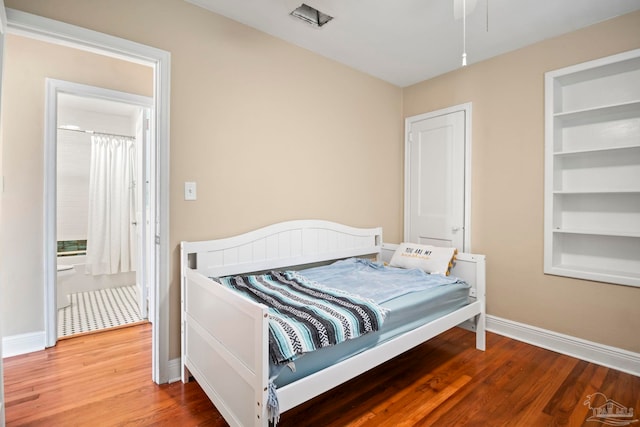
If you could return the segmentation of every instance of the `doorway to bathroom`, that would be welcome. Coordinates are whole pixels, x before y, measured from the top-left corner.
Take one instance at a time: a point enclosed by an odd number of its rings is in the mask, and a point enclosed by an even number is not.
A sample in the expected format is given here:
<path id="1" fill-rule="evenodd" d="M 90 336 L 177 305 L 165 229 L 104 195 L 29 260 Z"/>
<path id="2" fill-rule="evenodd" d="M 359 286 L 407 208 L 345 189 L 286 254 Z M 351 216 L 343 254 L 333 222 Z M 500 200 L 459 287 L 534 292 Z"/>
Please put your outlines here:
<path id="1" fill-rule="evenodd" d="M 52 118 L 47 126 L 56 127 L 53 131 L 47 128 L 47 135 L 56 135 L 48 144 L 53 144 L 55 171 L 55 184 L 49 183 L 55 194 L 55 244 L 57 272 L 54 288 L 55 301 L 47 301 L 57 312 L 55 330 L 57 339 L 141 322 L 148 318 L 150 295 L 153 291 L 154 269 L 152 264 L 154 211 L 154 152 L 151 140 L 153 98 L 69 82 L 47 79 L 47 109 Z"/>
<path id="2" fill-rule="evenodd" d="M 66 68 L 84 72 L 85 78 L 68 80 L 90 82 L 97 85 L 119 83 L 119 90 L 133 92 L 130 79 L 104 78 L 96 80 L 94 77 L 120 68 L 96 66 L 96 62 L 102 62 L 100 58 L 115 58 L 127 63 L 146 65 L 153 70 L 153 80 L 149 96 L 153 96 L 152 143 L 155 155 L 152 159 L 155 165 L 153 179 L 155 183 L 153 208 L 155 219 L 153 240 L 155 244 L 152 258 L 155 279 L 150 280 L 154 293 L 149 308 L 149 319 L 152 323 L 152 378 L 155 383 L 161 384 L 179 376 L 177 365 L 170 358 L 169 348 L 171 299 L 170 292 L 169 183 L 170 136 L 169 131 L 171 53 L 166 50 L 119 37 L 12 9 L 7 9 L 7 33 L 43 41 L 54 46 L 65 46 L 85 54 L 91 53 L 99 55 L 90 63 L 79 64 L 68 58 L 63 61 Z M 29 285 L 42 283 L 44 296 L 44 335 L 39 330 L 28 343 L 28 348 L 50 347 L 56 344 L 55 281 L 56 277 L 55 190 L 55 161 L 54 147 L 47 146 L 46 141 L 55 140 L 55 119 L 45 114 L 44 157 L 44 190 L 32 206 L 42 206 L 43 217 L 42 238 L 42 259 L 38 260 L 39 249 L 35 248 L 33 252 L 39 265 L 29 277 L 38 277 L 41 271 L 43 280 L 37 280 Z M 28 307 L 17 306 L 16 311 L 23 310 L 26 314 L 18 320 L 37 324 L 39 317 Z M 35 118 L 28 126 L 39 133 L 39 119 Z M 39 102 L 29 106 L 34 111 L 42 111 Z M 25 77 L 34 75 L 30 67 L 25 70 Z M 40 226 L 34 225 L 34 235 L 39 236 Z M 69 74 L 57 72 L 49 75 L 63 77 Z M 39 149 L 35 149 L 32 154 L 42 159 Z M 32 176 L 40 176 L 40 171 L 34 170 Z M 48 50 L 42 57 L 51 58 Z M 56 61 L 60 61 L 60 56 L 54 56 Z M 21 263 L 11 267 L 21 268 Z M 33 216 L 33 211 L 24 213 Z M 30 193 L 24 197 L 29 201 Z"/>

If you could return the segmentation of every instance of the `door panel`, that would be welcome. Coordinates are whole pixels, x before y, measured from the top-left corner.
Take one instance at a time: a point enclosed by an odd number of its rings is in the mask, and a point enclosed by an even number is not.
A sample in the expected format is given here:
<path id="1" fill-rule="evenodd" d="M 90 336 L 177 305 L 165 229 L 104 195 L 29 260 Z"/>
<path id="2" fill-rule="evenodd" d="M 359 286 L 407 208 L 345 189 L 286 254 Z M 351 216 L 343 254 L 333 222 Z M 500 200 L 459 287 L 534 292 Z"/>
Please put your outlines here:
<path id="1" fill-rule="evenodd" d="M 148 317 L 148 288 L 147 257 L 147 239 L 149 239 L 147 224 L 148 218 L 147 201 L 147 186 L 148 178 L 146 165 L 147 161 L 149 141 L 149 132 L 145 125 L 147 123 L 148 109 L 141 109 L 138 115 L 136 123 L 136 139 L 138 143 L 137 150 L 138 159 L 137 163 L 138 167 L 136 181 L 136 198 L 137 202 L 136 211 L 136 246 L 137 250 L 136 267 L 136 284 L 138 299 L 140 318 L 144 319 Z"/>
<path id="2" fill-rule="evenodd" d="M 414 242 L 449 247 L 456 247 L 460 251 L 464 249 L 465 156 L 465 111 L 456 111 L 451 113 L 438 115 L 413 122 L 410 127 L 407 159 L 408 177 L 407 205 L 408 213 L 408 235 L 404 239 Z"/>

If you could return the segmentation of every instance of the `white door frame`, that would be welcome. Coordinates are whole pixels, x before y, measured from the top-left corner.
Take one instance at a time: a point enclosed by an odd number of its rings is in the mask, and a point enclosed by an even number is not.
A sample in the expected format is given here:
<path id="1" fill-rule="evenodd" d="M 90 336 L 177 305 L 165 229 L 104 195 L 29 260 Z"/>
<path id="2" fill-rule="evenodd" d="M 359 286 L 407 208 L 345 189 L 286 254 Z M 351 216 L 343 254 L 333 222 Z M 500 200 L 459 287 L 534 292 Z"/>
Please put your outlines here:
<path id="1" fill-rule="evenodd" d="M 92 86 L 61 80 L 46 78 L 45 105 L 45 122 L 44 129 L 45 135 L 44 184 L 45 204 L 44 210 L 45 214 L 45 249 L 44 256 L 53 258 L 48 260 L 48 265 L 56 265 L 57 215 L 56 211 L 57 203 L 57 126 L 58 94 L 63 93 L 89 98 L 108 100 L 134 105 L 147 109 L 153 110 L 153 98 Z M 55 273 L 52 275 L 45 271 L 45 326 L 46 346 L 50 347 L 55 345 L 57 341 L 57 282 Z M 144 241 L 138 242 L 138 246 L 142 247 L 150 237 L 144 237 Z M 144 271 L 139 270 L 136 265 L 137 274 L 144 274 Z M 142 146 L 142 152 L 144 156 L 148 155 Z M 155 180 L 151 180 L 155 189 Z M 146 197 L 145 192 L 141 191 L 142 195 Z M 54 230 L 49 229 L 52 225 Z"/>
<path id="2" fill-rule="evenodd" d="M 4 51 L 4 45 L 7 19 L 5 9 L 4 1 L 0 0 L 0 98 L 1 100 Z M 5 427 L 5 409 L 3 365 L 2 356 L 2 340 L 0 337 L 0 427 Z M 0 163 L 0 191 L 1 193 L 4 185 L 3 180 L 2 166 Z M 0 195 L 0 221 L 2 221 L 2 201 Z M 0 140 L 0 150 L 3 150 L 3 144 Z M 0 295 L 2 292 L 2 287 L 0 283 Z M 0 332 L 2 329 L 0 324 L 0 326 Z M 4 297 L 1 294 L 0 298 Z"/>
<path id="3" fill-rule="evenodd" d="M 465 235 L 463 252 L 471 252 L 471 139 L 472 123 L 471 119 L 472 111 L 472 104 L 469 102 L 431 112 L 409 117 L 405 119 L 405 145 L 404 208 L 404 240 L 409 241 L 409 227 L 410 215 L 409 204 L 410 190 L 409 186 L 411 173 L 410 166 L 410 133 L 413 124 L 420 121 L 461 111 L 465 113 L 465 151 L 464 206 L 464 231 Z"/>
<path id="4" fill-rule="evenodd" d="M 156 218 L 156 272 L 154 312 L 148 314 L 153 324 L 152 341 L 152 379 L 157 383 L 164 383 L 169 381 L 169 278 L 169 133 L 170 56 L 169 52 L 128 40 L 16 10 L 7 9 L 8 33 L 39 39 L 47 42 L 64 45 L 79 49 L 151 66 L 154 71 L 154 93 L 155 139 L 157 162 L 156 181 L 157 185 Z M 55 281 L 56 268 L 55 257 L 46 255 L 52 249 L 45 247 L 44 269 L 45 273 L 45 281 Z M 44 221 L 45 233 L 55 229 L 54 215 L 47 215 L 46 207 L 51 206 L 50 194 L 46 194 Z M 53 236 L 44 236 L 46 243 Z M 47 151 L 44 156 L 51 156 Z"/>

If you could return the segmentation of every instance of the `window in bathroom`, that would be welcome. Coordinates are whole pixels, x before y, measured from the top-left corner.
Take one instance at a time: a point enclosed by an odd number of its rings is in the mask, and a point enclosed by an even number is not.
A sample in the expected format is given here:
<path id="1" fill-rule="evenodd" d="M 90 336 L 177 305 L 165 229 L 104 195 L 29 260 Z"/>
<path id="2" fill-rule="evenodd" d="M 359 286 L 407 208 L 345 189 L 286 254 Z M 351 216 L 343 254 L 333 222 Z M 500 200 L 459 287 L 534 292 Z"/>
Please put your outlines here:
<path id="1" fill-rule="evenodd" d="M 86 254 L 87 240 L 66 240 L 64 241 L 57 241 L 57 256 L 61 256 L 82 255 Z"/>

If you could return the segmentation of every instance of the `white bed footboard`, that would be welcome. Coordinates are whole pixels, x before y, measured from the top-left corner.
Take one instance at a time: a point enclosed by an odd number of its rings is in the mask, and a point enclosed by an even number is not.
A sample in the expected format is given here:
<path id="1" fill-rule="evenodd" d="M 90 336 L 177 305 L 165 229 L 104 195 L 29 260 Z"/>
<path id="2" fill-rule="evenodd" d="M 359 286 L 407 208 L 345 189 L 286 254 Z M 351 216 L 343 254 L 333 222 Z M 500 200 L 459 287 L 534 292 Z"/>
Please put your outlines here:
<path id="1" fill-rule="evenodd" d="M 267 308 L 244 298 L 239 298 L 230 290 L 221 286 L 215 286 L 210 279 L 192 270 L 186 270 L 185 274 L 182 335 L 183 343 L 182 365 L 183 369 L 183 382 L 188 381 L 190 371 L 226 420 L 232 425 L 250 426 L 255 425 L 262 425 L 261 418 L 266 417 L 265 409 L 260 405 L 267 400 L 268 368 L 268 358 L 264 358 L 264 352 L 268 347 L 268 333 Z"/>
<path id="2" fill-rule="evenodd" d="M 382 232 L 380 228 L 360 229 L 325 221 L 306 220 L 285 222 L 231 238 L 201 242 L 181 242 L 182 329 L 182 354 L 183 382 L 188 381 L 190 373 L 196 379 L 228 423 L 232 426 L 268 426 L 267 402 L 268 396 L 268 327 L 267 308 L 213 282 L 210 278 L 327 261 L 349 257 L 371 255 L 378 258 L 382 248 Z M 463 322 L 472 319 L 477 336 L 476 347 L 483 350 L 485 346 L 484 312 L 485 278 L 484 255 L 459 254 L 453 273 L 471 284 L 470 304 L 392 340 L 281 388 L 277 392 L 281 412 L 298 405 Z"/>

